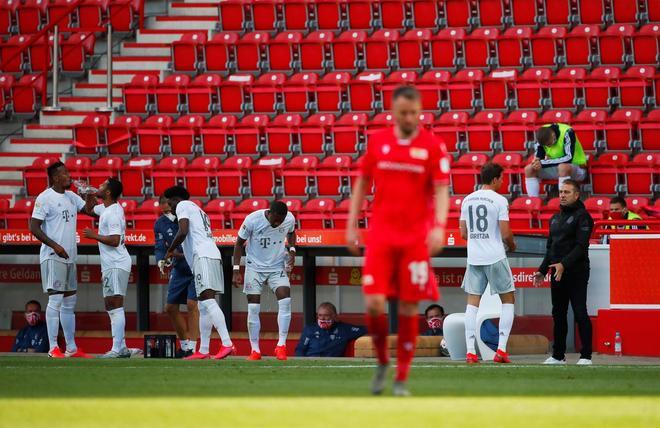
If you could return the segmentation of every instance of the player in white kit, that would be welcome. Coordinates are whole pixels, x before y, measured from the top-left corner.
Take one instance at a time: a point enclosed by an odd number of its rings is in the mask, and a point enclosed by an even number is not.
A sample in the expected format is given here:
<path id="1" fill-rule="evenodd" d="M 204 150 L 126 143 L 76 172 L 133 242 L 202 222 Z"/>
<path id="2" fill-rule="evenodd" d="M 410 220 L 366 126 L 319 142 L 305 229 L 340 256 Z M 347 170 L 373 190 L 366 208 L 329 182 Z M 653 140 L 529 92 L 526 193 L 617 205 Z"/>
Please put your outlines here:
<path id="1" fill-rule="evenodd" d="M 46 312 L 46 320 L 49 342 L 49 356 L 55 358 L 73 357 L 82 358 L 92 358 L 78 348 L 75 342 L 75 317 L 74 310 L 76 301 L 77 281 L 76 265 L 77 253 L 76 230 L 78 213 L 91 214 L 97 198 L 92 194 L 88 194 L 86 201 L 70 190 L 72 183 L 68 170 L 63 163 L 58 161 L 49 166 L 47 170 L 50 186 L 37 197 L 30 222 L 30 231 L 42 243 L 40 251 L 40 262 L 43 291 L 49 296 Z M 66 342 L 66 351 L 62 353 L 56 340 L 61 322 Z"/>
<path id="2" fill-rule="evenodd" d="M 468 241 L 467 266 L 462 287 L 468 295 L 465 317 L 465 330 L 467 349 L 466 362 L 470 364 L 479 362 L 475 348 L 476 321 L 479 303 L 488 283 L 492 294 L 498 294 L 502 302 L 502 310 L 499 323 L 499 335 L 498 348 L 494 359 L 495 363 L 510 363 L 506 347 L 514 319 L 515 288 L 511 271 L 506 255 L 507 250 L 514 251 L 516 247 L 509 224 L 508 207 L 508 200 L 498 193 L 503 183 L 503 167 L 495 163 L 488 163 L 481 168 L 482 188 L 466 197 L 461 205 L 460 228 L 461 236 Z"/>
<path id="3" fill-rule="evenodd" d="M 219 333 L 222 343 L 220 350 L 213 358 L 222 359 L 236 352 L 227 329 L 225 317 L 215 298 L 217 293 L 224 293 L 224 282 L 221 255 L 212 235 L 211 223 L 207 214 L 194 203 L 189 200 L 189 192 L 181 186 L 174 186 L 167 189 L 164 193 L 172 210 L 176 213 L 179 226 L 179 231 L 171 243 L 164 260 L 172 259 L 177 246 L 182 245 L 185 258 L 193 272 L 200 316 L 200 349 L 192 355 L 185 358 L 193 360 L 210 358 L 209 351 L 210 338 L 213 325 Z"/>
<path id="4" fill-rule="evenodd" d="M 247 242 L 245 275 L 243 292 L 247 295 L 248 307 L 248 315 L 247 320 L 249 336 L 252 350 L 248 360 L 261 360 L 261 354 L 259 343 L 260 321 L 260 297 L 264 284 L 274 292 L 278 302 L 278 326 L 279 334 L 275 355 L 278 360 L 287 360 L 286 341 L 291 319 L 291 304 L 289 275 L 293 269 L 296 251 L 295 246 L 295 218 L 288 210 L 285 203 L 275 200 L 268 209 L 256 211 L 247 216 L 239 230 L 233 254 L 233 285 L 238 288 L 241 284 L 240 264 L 244 246 Z"/>
<path id="5" fill-rule="evenodd" d="M 94 214 L 99 217 L 99 226 L 98 233 L 87 227 L 83 233 L 86 238 L 98 241 L 102 276 L 102 290 L 106 310 L 111 320 L 112 348 L 100 358 L 126 358 L 140 354 L 141 350 L 127 348 L 125 340 L 125 325 L 124 298 L 127 291 L 132 262 L 125 243 L 126 222 L 122 206 L 117 202 L 123 191 L 123 184 L 116 178 L 110 178 L 102 184 L 96 196 L 102 200 L 102 204 L 94 206 Z"/>

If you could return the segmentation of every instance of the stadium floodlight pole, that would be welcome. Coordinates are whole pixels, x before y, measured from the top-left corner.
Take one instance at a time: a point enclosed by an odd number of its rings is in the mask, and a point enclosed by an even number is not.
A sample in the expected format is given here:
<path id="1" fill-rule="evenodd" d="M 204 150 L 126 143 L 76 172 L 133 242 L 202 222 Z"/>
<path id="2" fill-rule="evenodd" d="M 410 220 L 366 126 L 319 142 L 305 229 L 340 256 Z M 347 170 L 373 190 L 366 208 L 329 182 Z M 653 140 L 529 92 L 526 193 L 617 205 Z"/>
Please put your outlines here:
<path id="1" fill-rule="evenodd" d="M 107 82 L 107 91 L 106 106 L 98 108 L 97 109 L 98 112 L 114 112 L 113 101 L 113 79 L 112 75 L 113 71 L 112 46 L 112 25 L 108 22 L 107 29 L 107 54 L 106 52 L 107 60 L 106 72 Z"/>
<path id="2" fill-rule="evenodd" d="M 53 42 L 52 65 L 52 101 L 51 106 L 47 106 L 42 110 L 47 111 L 61 111 L 62 109 L 59 105 L 59 35 L 59 28 L 56 24 L 53 29 L 53 35 L 54 39 Z"/>

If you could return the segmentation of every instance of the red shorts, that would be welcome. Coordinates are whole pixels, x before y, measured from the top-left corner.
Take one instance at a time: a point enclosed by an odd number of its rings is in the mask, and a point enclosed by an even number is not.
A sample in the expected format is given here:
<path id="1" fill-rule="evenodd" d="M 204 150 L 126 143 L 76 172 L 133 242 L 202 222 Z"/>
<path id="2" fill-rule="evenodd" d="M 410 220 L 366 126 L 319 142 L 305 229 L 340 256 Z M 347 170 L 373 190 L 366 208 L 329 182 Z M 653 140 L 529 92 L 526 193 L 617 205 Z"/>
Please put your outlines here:
<path id="1" fill-rule="evenodd" d="M 437 301 L 440 296 L 434 273 L 430 265 L 429 251 L 426 243 L 422 242 L 407 246 L 394 246 L 381 243 L 375 243 L 367 246 L 362 278 L 362 287 L 364 294 L 369 295 L 379 294 L 385 295 L 390 299 L 397 299 L 409 302 L 418 302 L 422 300 L 428 300 Z"/>

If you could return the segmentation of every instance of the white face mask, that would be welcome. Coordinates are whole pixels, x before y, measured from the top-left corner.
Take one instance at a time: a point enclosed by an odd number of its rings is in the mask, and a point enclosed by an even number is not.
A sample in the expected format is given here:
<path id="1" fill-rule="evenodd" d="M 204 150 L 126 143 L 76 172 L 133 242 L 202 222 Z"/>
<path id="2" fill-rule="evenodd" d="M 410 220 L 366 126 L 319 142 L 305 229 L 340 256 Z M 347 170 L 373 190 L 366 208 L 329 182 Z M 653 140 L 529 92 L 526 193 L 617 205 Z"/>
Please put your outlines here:
<path id="1" fill-rule="evenodd" d="M 174 214 L 170 213 L 166 213 L 164 214 L 170 221 L 174 222 L 176 218 L 176 216 Z"/>

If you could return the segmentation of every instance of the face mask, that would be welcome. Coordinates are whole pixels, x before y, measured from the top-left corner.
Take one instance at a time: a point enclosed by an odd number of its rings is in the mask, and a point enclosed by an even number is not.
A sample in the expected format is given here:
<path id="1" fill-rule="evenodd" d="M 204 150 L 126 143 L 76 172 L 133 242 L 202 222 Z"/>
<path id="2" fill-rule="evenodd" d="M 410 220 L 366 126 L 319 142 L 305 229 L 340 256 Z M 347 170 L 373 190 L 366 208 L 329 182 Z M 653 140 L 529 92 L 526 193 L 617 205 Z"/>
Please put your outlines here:
<path id="1" fill-rule="evenodd" d="M 442 327 L 442 318 L 438 317 L 433 317 L 427 321 L 429 328 L 433 329 L 437 329 Z"/>
<path id="2" fill-rule="evenodd" d="M 30 326 L 35 326 L 40 321 L 41 317 L 40 313 L 36 312 L 29 312 L 24 314 L 27 322 Z"/>
<path id="3" fill-rule="evenodd" d="M 318 319 L 317 322 L 319 327 L 326 330 L 331 328 L 333 324 L 333 321 L 331 320 L 324 320 Z"/>
<path id="4" fill-rule="evenodd" d="M 614 220 L 619 220 L 624 219 L 624 213 L 622 212 L 610 212 L 610 217 Z"/>
<path id="5" fill-rule="evenodd" d="M 166 213 L 164 214 L 170 221 L 174 222 L 176 218 L 176 216 L 174 214 L 170 213 Z"/>

